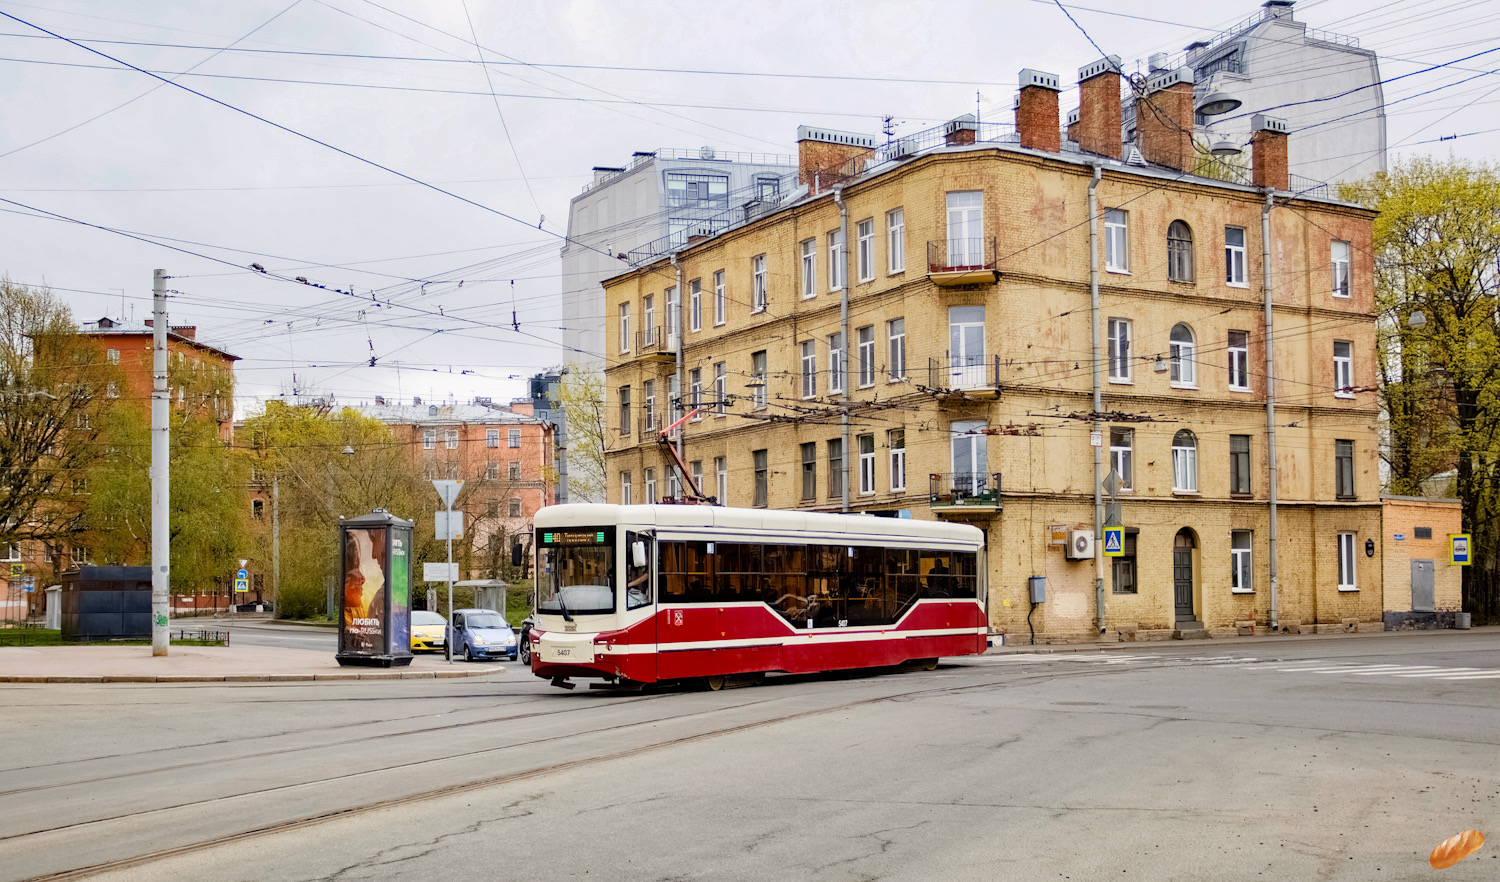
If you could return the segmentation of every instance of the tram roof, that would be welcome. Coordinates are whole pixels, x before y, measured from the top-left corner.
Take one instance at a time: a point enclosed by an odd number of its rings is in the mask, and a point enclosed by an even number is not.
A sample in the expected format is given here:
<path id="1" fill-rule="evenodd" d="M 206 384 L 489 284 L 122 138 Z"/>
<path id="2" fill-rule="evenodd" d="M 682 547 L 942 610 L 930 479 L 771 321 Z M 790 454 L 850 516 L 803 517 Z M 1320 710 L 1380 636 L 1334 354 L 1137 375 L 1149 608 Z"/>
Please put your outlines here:
<path id="1" fill-rule="evenodd" d="M 536 528 L 621 525 L 711 528 L 729 530 L 818 533 L 822 535 L 841 534 L 852 537 L 881 538 L 914 538 L 982 544 L 984 533 L 972 525 L 855 514 L 851 515 L 752 508 L 748 509 L 703 505 L 625 505 L 594 503 L 572 503 L 544 507 L 536 512 L 533 521 Z"/>

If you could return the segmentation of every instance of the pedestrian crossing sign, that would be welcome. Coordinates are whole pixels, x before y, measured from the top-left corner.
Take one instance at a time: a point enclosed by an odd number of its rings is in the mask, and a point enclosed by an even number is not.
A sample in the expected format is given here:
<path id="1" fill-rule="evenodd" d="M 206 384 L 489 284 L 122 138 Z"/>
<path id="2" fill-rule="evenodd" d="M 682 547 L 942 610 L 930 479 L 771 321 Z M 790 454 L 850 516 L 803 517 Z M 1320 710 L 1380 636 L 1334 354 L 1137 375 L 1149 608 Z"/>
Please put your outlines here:
<path id="1" fill-rule="evenodd" d="M 1105 527 L 1103 531 L 1103 555 L 1118 557 L 1124 554 L 1123 547 L 1124 527 Z"/>

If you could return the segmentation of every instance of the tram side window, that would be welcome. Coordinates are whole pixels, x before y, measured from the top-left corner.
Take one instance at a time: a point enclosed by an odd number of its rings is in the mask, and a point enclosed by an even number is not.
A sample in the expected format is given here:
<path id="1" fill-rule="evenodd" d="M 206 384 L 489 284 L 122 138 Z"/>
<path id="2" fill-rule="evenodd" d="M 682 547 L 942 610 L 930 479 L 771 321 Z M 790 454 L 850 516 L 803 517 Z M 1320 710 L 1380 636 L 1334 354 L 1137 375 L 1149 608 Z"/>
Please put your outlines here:
<path id="1" fill-rule="evenodd" d="M 707 542 L 660 542 L 659 546 L 663 602 L 678 603 L 711 602 L 713 598 L 713 579 L 710 558 L 707 552 Z"/>
<path id="2" fill-rule="evenodd" d="M 894 598 L 885 578 L 885 549 L 880 547 L 853 547 L 853 557 L 848 559 L 849 571 L 845 578 L 845 617 L 850 626 L 883 624 L 893 620 L 896 609 Z"/>
<path id="3" fill-rule="evenodd" d="M 887 580 L 895 599 L 895 609 L 890 616 L 890 621 L 894 622 L 917 600 L 924 596 L 921 574 L 921 562 L 918 551 L 907 549 L 887 549 Z"/>
<path id="4" fill-rule="evenodd" d="M 764 550 L 765 584 L 765 601 L 780 615 L 798 626 L 805 626 L 807 586 L 806 549 L 799 545 L 774 545 L 766 545 Z"/>
<path id="5" fill-rule="evenodd" d="M 716 594 L 713 599 L 719 602 L 757 601 L 762 600 L 761 583 L 763 546 L 756 544 L 734 543 L 717 543 L 715 559 L 716 575 Z"/>
<path id="6" fill-rule="evenodd" d="M 626 593 L 627 609 L 635 609 L 650 605 L 653 601 L 649 562 L 642 566 L 636 566 L 634 552 L 635 543 L 641 543 L 649 550 L 649 542 L 643 534 L 627 531 L 625 551 Z"/>
<path id="7" fill-rule="evenodd" d="M 808 620 L 814 628 L 837 626 L 842 614 L 844 592 L 841 577 L 847 570 L 848 548 L 844 546 L 815 545 L 807 547 L 807 602 L 802 621 L 805 627 Z"/>

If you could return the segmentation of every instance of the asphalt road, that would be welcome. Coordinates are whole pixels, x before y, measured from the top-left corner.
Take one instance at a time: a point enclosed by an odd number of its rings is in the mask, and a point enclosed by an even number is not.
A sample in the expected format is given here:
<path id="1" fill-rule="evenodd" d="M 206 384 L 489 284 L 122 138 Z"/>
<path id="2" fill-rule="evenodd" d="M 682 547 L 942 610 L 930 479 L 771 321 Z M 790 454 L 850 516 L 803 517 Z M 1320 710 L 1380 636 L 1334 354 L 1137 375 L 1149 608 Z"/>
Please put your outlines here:
<path id="1" fill-rule="evenodd" d="M 263 619 L 240 621 L 229 619 L 189 619 L 173 620 L 172 628 L 215 630 L 229 630 L 231 645 L 271 646 L 325 651 L 331 653 L 335 652 L 337 647 L 337 628 L 296 625 L 278 625 Z"/>
<path id="2" fill-rule="evenodd" d="M 477 680 L 245 686 L 20 685 L 0 687 L 0 738 L 15 746 L 0 761 L 0 879 L 18 879 L 87 868 L 108 878 L 205 879 L 607 878 L 612 879 L 1410 879 L 1430 877 L 1427 855 L 1438 842 L 1467 828 L 1500 834 L 1500 632 L 1442 632 L 1283 642 L 1232 641 L 1133 647 L 1122 652 L 982 657 L 948 662 L 930 673 L 771 678 L 765 686 L 722 691 L 631 694 L 555 690 L 513 664 Z M 1437 877 L 1462 880 L 1500 877 L 1497 842 Z"/>

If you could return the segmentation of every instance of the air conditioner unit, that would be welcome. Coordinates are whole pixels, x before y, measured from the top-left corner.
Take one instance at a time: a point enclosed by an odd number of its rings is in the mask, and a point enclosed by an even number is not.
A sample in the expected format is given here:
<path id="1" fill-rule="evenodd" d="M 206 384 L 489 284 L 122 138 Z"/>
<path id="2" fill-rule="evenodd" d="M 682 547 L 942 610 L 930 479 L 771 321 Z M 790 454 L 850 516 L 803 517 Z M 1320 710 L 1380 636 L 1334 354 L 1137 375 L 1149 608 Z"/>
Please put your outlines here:
<path id="1" fill-rule="evenodd" d="M 1067 557 L 1074 560 L 1080 560 L 1093 559 L 1095 555 L 1094 546 L 1095 537 L 1093 530 L 1075 529 L 1068 532 Z"/>

